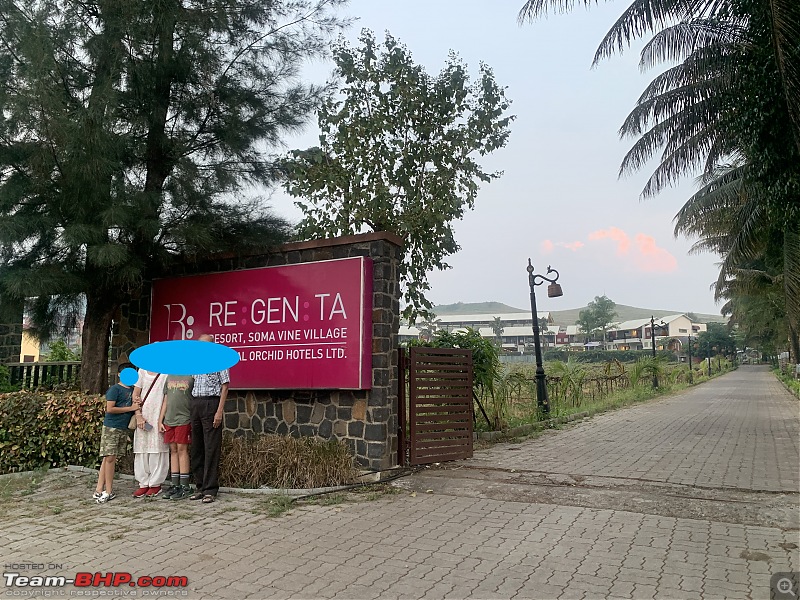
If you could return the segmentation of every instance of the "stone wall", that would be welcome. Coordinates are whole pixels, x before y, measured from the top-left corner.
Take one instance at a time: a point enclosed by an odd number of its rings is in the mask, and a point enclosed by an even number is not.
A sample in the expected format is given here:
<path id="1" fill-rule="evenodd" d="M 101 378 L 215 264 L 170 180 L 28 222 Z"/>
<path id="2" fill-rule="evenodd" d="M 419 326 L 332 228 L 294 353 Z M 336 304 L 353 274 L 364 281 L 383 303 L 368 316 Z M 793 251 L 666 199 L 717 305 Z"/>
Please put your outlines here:
<path id="1" fill-rule="evenodd" d="M 286 265 L 368 255 L 373 261 L 372 389 L 368 390 L 282 390 L 230 391 L 225 410 L 225 428 L 237 435 L 269 433 L 298 436 L 311 436 L 346 440 L 361 466 L 376 471 L 397 465 L 397 333 L 399 329 L 399 291 L 398 268 L 402 255 L 402 240 L 393 234 L 375 233 L 284 245 L 268 254 L 238 256 L 226 255 L 207 262 L 187 264 L 176 275 L 207 273 L 268 266 Z M 121 363 L 135 348 L 148 343 L 150 287 L 145 285 L 141 294 L 122 307 L 117 319 L 112 340 L 112 358 Z"/>

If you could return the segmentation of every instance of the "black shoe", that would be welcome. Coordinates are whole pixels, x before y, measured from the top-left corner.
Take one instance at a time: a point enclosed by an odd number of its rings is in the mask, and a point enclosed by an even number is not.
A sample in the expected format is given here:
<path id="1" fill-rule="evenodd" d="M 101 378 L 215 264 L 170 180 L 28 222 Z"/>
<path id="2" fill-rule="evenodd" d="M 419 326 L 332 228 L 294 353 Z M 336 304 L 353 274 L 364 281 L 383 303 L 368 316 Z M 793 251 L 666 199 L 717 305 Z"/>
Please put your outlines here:
<path id="1" fill-rule="evenodd" d="M 171 500 L 178 500 L 186 498 L 191 495 L 191 489 L 187 486 L 177 486 L 176 492 L 171 496 Z"/>

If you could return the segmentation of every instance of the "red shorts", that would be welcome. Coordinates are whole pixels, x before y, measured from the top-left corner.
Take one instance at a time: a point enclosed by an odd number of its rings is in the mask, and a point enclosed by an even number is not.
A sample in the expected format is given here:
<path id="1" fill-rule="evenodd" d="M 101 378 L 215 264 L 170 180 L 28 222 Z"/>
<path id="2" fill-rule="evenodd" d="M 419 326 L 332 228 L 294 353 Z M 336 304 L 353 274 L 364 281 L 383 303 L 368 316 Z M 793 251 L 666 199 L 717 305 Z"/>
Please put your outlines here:
<path id="1" fill-rule="evenodd" d="M 191 440 L 191 424 L 187 424 L 176 426 L 170 426 L 165 424 L 164 441 L 166 443 L 189 444 Z"/>

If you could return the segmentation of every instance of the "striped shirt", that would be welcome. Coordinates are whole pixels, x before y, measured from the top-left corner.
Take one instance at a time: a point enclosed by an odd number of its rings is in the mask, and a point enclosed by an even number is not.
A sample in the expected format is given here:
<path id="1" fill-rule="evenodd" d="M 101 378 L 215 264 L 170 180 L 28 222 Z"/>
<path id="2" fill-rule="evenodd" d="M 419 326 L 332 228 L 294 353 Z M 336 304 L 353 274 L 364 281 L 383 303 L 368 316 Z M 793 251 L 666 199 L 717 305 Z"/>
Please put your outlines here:
<path id="1" fill-rule="evenodd" d="M 195 375 L 194 378 L 194 386 L 192 390 L 192 396 L 196 398 L 200 397 L 217 396 L 221 394 L 222 385 L 229 382 L 229 370 L 226 369 L 219 372 Z"/>

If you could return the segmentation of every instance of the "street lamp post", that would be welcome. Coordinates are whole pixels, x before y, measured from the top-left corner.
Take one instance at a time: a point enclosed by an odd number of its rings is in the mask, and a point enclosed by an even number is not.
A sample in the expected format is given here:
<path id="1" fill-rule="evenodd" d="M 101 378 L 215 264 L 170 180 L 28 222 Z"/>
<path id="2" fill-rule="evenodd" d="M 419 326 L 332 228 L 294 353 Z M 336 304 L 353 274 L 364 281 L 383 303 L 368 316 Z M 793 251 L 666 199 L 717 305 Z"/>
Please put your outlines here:
<path id="1" fill-rule="evenodd" d="M 548 266 L 546 274 L 555 273 L 553 278 L 538 274 L 534 274 L 534 268 L 529 257 L 527 269 L 529 278 L 530 295 L 536 364 L 536 374 L 537 404 L 543 414 L 548 415 L 550 410 L 545 375 L 542 360 L 539 324 L 535 293 L 535 287 L 546 281 L 550 283 L 548 287 L 548 297 L 559 297 L 563 295 L 561 287 L 557 282 L 560 273 Z"/>
<path id="2" fill-rule="evenodd" d="M 688 339 L 688 350 L 689 372 L 689 383 L 692 384 L 693 382 L 693 378 L 692 355 L 691 353 L 692 349 L 692 341 L 691 334 L 689 334 Z"/>
<path id="3" fill-rule="evenodd" d="M 659 385 L 658 380 L 656 369 L 655 361 L 656 357 L 656 348 L 655 323 L 654 318 L 651 314 L 651 336 L 652 356 L 654 360 L 653 369 L 653 380 L 652 384 L 654 389 L 657 389 Z M 659 327 L 663 327 L 667 325 L 662 319 L 659 324 L 658 323 Z"/>

